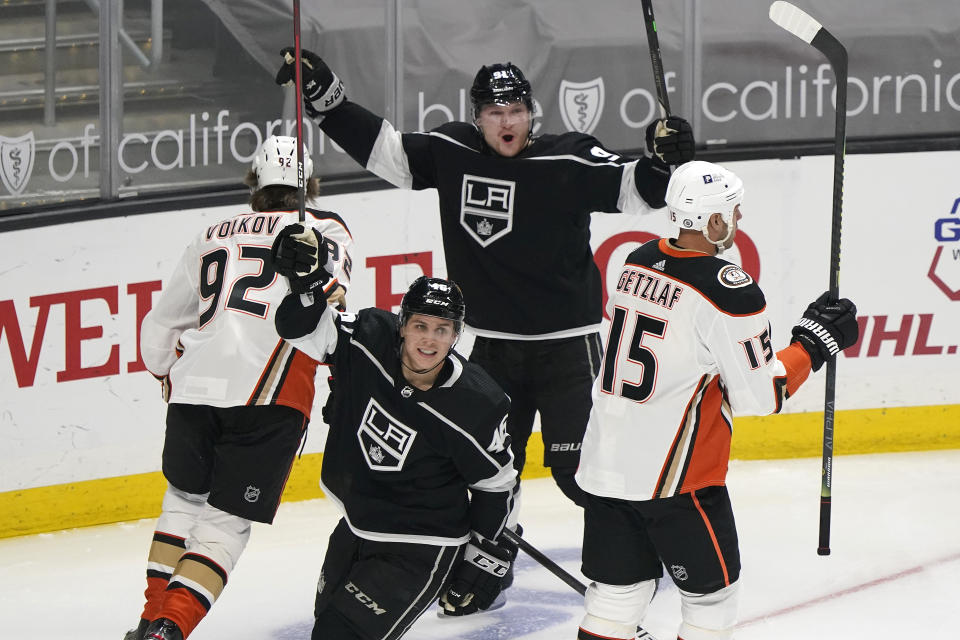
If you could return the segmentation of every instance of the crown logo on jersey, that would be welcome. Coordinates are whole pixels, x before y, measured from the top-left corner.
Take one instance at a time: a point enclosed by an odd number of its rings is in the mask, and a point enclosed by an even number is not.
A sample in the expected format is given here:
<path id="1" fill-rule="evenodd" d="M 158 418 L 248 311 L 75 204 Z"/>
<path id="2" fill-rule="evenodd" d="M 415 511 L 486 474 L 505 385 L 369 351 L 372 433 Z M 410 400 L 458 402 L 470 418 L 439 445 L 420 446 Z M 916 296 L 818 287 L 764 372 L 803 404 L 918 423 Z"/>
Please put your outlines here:
<path id="1" fill-rule="evenodd" d="M 490 236 L 493 231 L 493 226 L 491 222 L 484 218 L 479 220 L 477 224 L 477 233 L 482 236 Z"/>
<path id="2" fill-rule="evenodd" d="M 652 265 L 652 268 L 662 271 L 665 269 L 665 260 L 660 260 Z"/>
<path id="3" fill-rule="evenodd" d="M 382 463 L 385 457 L 382 449 L 378 446 L 372 445 L 369 451 L 369 455 L 372 460 L 377 463 Z"/>

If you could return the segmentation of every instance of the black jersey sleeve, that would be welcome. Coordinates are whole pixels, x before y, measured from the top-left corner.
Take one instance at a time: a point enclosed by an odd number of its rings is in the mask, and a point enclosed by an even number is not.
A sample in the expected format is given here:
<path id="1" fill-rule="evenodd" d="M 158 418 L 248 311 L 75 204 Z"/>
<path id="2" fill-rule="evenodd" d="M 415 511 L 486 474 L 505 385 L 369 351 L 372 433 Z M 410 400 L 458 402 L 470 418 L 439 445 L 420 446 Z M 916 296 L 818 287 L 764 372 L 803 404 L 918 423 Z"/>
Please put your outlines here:
<path id="1" fill-rule="evenodd" d="M 461 423 L 461 429 L 451 431 L 448 444 L 451 457 L 459 472 L 467 482 L 470 495 L 470 528 L 489 539 L 496 539 L 506 522 L 507 517 L 513 507 L 513 492 L 517 475 L 514 468 L 509 436 L 506 430 L 506 415 L 509 408 L 509 400 L 499 387 L 478 366 L 467 364 L 466 384 L 461 385 L 459 402 L 468 409 L 469 419 Z"/>
<path id="2" fill-rule="evenodd" d="M 320 129 L 340 146 L 356 161 L 362 166 L 366 167 L 381 131 L 384 119 L 359 104 L 346 100 L 340 106 L 327 113 L 320 125 Z"/>
<path id="3" fill-rule="evenodd" d="M 637 159 L 634 169 L 634 181 L 638 192 L 645 202 L 652 208 L 661 208 L 666 206 L 665 196 L 670 176 L 669 168 L 653 160 L 649 157 L 644 156 Z"/>
<path id="4" fill-rule="evenodd" d="M 328 114 L 320 124 L 321 130 L 344 149 L 353 159 L 370 172 L 400 188 L 424 189 L 436 186 L 435 165 L 432 147 L 432 132 L 408 133 L 398 132 L 391 123 L 360 105 L 348 100 Z"/>
<path id="5" fill-rule="evenodd" d="M 621 155 L 609 150 L 598 139 L 586 134 L 570 132 L 556 136 L 544 136 L 543 139 L 555 145 L 557 151 L 579 158 L 579 176 L 569 176 L 584 185 L 580 191 L 581 207 L 591 211 L 611 212 L 622 211 L 635 211 L 644 205 L 649 208 L 659 208 L 665 206 L 664 198 L 670 172 L 661 172 L 650 158 L 643 156 L 635 158 Z"/>

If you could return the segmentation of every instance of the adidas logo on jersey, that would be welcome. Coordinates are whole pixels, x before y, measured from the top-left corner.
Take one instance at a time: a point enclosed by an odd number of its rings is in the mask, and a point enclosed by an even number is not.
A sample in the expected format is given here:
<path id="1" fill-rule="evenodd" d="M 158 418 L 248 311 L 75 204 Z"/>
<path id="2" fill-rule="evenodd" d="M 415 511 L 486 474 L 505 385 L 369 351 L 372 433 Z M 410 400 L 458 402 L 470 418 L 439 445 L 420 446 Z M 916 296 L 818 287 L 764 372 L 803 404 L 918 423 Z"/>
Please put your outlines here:
<path id="1" fill-rule="evenodd" d="M 665 260 L 660 260 L 652 265 L 652 268 L 657 270 L 662 271 L 665 269 Z"/>

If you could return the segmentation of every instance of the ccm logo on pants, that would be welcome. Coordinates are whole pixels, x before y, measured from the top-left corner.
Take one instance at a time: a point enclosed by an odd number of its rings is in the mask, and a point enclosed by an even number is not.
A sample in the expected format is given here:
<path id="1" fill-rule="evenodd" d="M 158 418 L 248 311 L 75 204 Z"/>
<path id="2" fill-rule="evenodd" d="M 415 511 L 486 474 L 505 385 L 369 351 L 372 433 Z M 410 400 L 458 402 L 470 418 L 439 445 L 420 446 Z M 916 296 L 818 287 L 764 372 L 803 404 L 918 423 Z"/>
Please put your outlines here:
<path id="1" fill-rule="evenodd" d="M 373 611 L 376 615 L 380 615 L 386 613 L 385 609 L 379 607 L 376 602 L 364 593 L 352 582 L 348 582 L 345 586 L 345 588 L 348 592 L 352 593 L 357 600 Z"/>

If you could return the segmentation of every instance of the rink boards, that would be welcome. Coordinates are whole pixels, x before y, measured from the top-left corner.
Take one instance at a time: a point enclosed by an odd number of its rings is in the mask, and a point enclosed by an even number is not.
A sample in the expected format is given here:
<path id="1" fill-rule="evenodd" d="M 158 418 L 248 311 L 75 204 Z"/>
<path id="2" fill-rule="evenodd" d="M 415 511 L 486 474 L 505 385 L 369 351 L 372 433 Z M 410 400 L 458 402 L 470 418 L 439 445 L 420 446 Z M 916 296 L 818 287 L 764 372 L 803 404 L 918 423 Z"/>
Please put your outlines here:
<path id="1" fill-rule="evenodd" d="M 164 410 L 156 381 L 144 371 L 136 349 L 139 324 L 192 234 L 239 211 L 235 206 L 96 220 L 0 234 L 0 246 L 13 266 L 0 273 L 0 381 L 4 400 L 0 420 L 0 537 L 150 516 L 157 512 L 164 484 L 159 472 Z M 950 169 L 960 163 L 960 152 L 855 156 L 847 158 L 840 291 L 857 301 L 862 340 L 838 360 L 836 454 L 960 447 L 960 398 L 955 381 L 960 359 L 960 189 Z M 731 257 L 757 277 L 766 293 L 776 348 L 787 345 L 790 329 L 807 303 L 827 287 L 832 159 L 813 157 L 795 160 L 728 163 L 744 179 L 746 190 L 738 247 Z M 435 193 L 388 190 L 326 197 L 317 204 L 342 214 L 356 239 L 350 308 L 396 306 L 408 282 L 421 273 L 445 276 Z M 814 375 L 778 416 L 736 418 L 732 457 L 745 459 L 819 456 L 822 425 L 823 371 Z M 641 216 L 595 214 L 591 229 L 597 261 L 609 283 L 632 246 L 669 231 L 661 211 Z M 288 501 L 316 497 L 325 425 L 315 420 L 284 497 Z M 532 451 L 525 477 L 546 474 Z M 469 335 L 460 348 L 469 353 Z"/>

